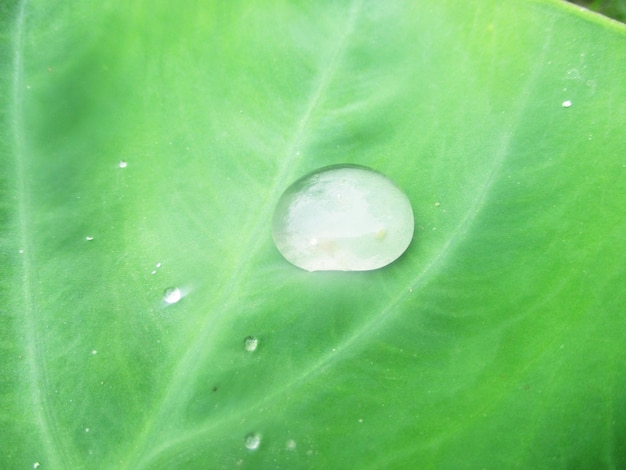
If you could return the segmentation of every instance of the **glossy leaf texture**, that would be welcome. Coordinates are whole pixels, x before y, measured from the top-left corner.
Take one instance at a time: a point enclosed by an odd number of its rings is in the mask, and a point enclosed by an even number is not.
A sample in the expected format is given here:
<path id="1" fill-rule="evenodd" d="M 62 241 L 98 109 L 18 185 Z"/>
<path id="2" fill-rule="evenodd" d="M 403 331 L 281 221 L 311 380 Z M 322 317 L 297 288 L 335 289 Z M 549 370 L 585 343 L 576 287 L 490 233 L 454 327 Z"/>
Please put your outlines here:
<path id="1" fill-rule="evenodd" d="M 4 3 L 0 68 L 2 180 L 0 285 L 2 290 L 0 467 L 7 468 L 616 468 L 626 460 L 625 286 L 626 124 L 626 27 L 564 3 L 548 1 L 364 1 L 170 2 L 163 0 L 84 2 L 24 0 Z M 339 163 L 363 164 L 388 176 L 410 197 L 417 224 L 413 241 L 403 257 L 381 270 L 357 273 L 304 272 L 285 261 L 271 242 L 271 218 L 277 200 L 290 183 L 316 168 Z"/>

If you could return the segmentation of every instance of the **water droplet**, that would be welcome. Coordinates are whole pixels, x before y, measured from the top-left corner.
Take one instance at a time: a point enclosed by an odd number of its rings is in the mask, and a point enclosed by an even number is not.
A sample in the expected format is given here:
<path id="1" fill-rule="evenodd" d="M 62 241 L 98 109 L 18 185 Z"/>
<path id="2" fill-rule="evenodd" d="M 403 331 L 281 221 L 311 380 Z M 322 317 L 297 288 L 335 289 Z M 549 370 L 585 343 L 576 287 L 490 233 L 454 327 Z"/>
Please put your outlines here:
<path id="1" fill-rule="evenodd" d="M 567 100 L 562 103 L 562 107 L 568 108 L 572 106 L 572 102 L 569 100 Z"/>
<path id="2" fill-rule="evenodd" d="M 414 230 L 413 212 L 407 196 L 387 177 L 365 166 L 341 164 L 322 168 L 301 178 L 288 187 L 279 200 L 273 218 L 273 239 L 280 253 L 292 264 L 309 271 L 328 270 L 351 271 L 363 271 L 381 268 L 397 259 L 407 248 L 411 242 Z"/>
<path id="3" fill-rule="evenodd" d="M 122 160 L 123 161 L 120 161 L 118 165 L 120 169 L 121 168 L 126 168 L 127 166 L 127 162 Z"/>
<path id="4" fill-rule="evenodd" d="M 163 299 L 166 303 L 171 304 L 177 303 L 177 302 L 181 300 L 182 296 L 182 294 L 179 288 L 172 287 L 165 289 Z"/>
<path id="5" fill-rule="evenodd" d="M 35 469 L 39 468 L 40 464 L 39 462 L 35 462 L 33 465 L 34 470 Z"/>
<path id="6" fill-rule="evenodd" d="M 90 236 L 87 236 L 86 239 L 87 241 L 91 241 L 94 240 L 94 237 Z"/>
<path id="7" fill-rule="evenodd" d="M 249 336 L 245 338 L 244 343 L 244 349 L 247 351 L 251 352 L 256 350 L 259 342 L 257 338 L 253 336 Z"/>
<path id="8" fill-rule="evenodd" d="M 286 446 L 287 450 L 295 450 L 296 448 L 296 442 L 292 439 L 291 439 L 287 441 Z"/>
<path id="9" fill-rule="evenodd" d="M 244 444 L 247 449 L 252 450 L 257 450 L 260 445 L 261 440 L 261 436 L 257 433 L 250 433 L 245 436 L 244 440 Z"/>
<path id="10" fill-rule="evenodd" d="M 159 261 L 156 265 L 156 268 L 160 268 L 161 267 L 161 263 Z"/>
<path id="11" fill-rule="evenodd" d="M 95 349 L 91 351 L 92 356 L 93 355 L 96 355 L 97 353 L 97 349 L 96 351 Z"/>

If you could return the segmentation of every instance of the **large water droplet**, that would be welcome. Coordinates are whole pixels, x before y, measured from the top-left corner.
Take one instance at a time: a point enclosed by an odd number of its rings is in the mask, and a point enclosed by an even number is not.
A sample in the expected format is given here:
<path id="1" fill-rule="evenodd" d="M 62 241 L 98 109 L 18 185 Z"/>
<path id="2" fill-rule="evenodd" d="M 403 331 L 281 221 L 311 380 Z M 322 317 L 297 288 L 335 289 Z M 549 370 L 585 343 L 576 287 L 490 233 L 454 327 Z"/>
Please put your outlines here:
<path id="1" fill-rule="evenodd" d="M 414 228 L 413 212 L 407 196 L 387 177 L 365 166 L 341 164 L 322 168 L 299 179 L 288 188 L 279 199 L 273 218 L 273 239 L 280 253 L 292 264 L 309 271 L 327 270 L 360 271 L 378 269 L 396 260 L 408 247 L 412 239 Z"/>
<path id="2" fill-rule="evenodd" d="M 176 303 L 181 300 L 182 296 L 182 294 L 179 288 L 173 287 L 169 287 L 171 288 L 167 288 L 164 292 L 163 300 L 168 304 L 172 304 Z"/>
<path id="3" fill-rule="evenodd" d="M 254 450 L 258 449 L 259 446 L 261 441 L 261 436 L 257 433 L 250 433 L 245 436 L 244 440 L 244 444 L 246 448 L 250 450 Z"/>

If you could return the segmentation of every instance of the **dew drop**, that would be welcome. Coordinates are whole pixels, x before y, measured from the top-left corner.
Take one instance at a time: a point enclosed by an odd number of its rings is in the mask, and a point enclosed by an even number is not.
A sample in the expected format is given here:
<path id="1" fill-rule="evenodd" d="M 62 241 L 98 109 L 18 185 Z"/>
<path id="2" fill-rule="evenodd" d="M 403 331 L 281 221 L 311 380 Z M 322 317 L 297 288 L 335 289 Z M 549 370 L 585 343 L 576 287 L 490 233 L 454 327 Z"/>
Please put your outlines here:
<path id="1" fill-rule="evenodd" d="M 342 271 L 364 271 L 377 269 L 387 265 L 402 255 L 411 242 L 414 230 L 414 216 L 409 199 L 389 178 L 369 168 L 358 165 L 341 164 L 321 168 L 301 178 L 288 187 L 279 200 L 274 213 L 272 230 L 275 244 L 281 254 L 292 264 L 309 271 L 329 270 Z"/>
<path id="2" fill-rule="evenodd" d="M 182 294 L 179 288 L 172 287 L 168 288 L 164 291 L 164 293 L 163 300 L 168 304 L 172 304 L 176 303 L 181 300 L 182 296 Z"/>
<path id="3" fill-rule="evenodd" d="M 572 104 L 571 100 L 567 100 L 562 103 L 562 107 L 567 108 L 571 107 L 572 105 Z"/>
<path id="4" fill-rule="evenodd" d="M 120 161 L 118 165 L 120 169 L 121 168 L 126 168 L 127 166 L 127 162 L 122 160 L 123 161 Z"/>
<path id="5" fill-rule="evenodd" d="M 292 451 L 296 449 L 296 442 L 292 439 L 291 439 L 287 441 L 286 446 L 287 450 L 291 450 Z"/>
<path id="6" fill-rule="evenodd" d="M 245 436 L 244 440 L 244 444 L 247 449 L 252 450 L 257 450 L 260 445 L 261 440 L 261 436 L 257 433 L 250 433 Z"/>
<path id="7" fill-rule="evenodd" d="M 244 349 L 247 351 L 251 352 L 256 350 L 258 346 L 258 338 L 257 338 L 253 336 L 249 336 L 245 338 L 244 343 Z"/>

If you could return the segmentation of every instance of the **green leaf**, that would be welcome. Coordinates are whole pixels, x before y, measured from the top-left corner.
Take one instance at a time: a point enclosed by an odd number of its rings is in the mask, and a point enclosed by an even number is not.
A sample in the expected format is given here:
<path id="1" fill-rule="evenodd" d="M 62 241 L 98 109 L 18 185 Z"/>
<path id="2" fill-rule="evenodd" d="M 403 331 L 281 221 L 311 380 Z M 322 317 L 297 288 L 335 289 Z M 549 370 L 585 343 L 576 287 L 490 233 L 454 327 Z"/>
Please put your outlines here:
<path id="1" fill-rule="evenodd" d="M 1 468 L 552 468 L 617 468 L 626 461 L 625 287 L 626 121 L 626 27 L 564 3 L 548 1 L 212 2 L 21 0 L 2 4 L 0 77 L 2 177 L 0 286 L 2 290 L 0 448 Z M 416 235 L 406 254 L 385 269 L 359 273 L 301 271 L 284 260 L 273 245 L 270 231 L 273 206 L 289 183 L 316 168 L 335 163 L 364 164 L 392 178 L 410 197 L 416 218 Z M 162 301 L 167 287 L 179 287 L 184 297 L 172 305 Z"/>

